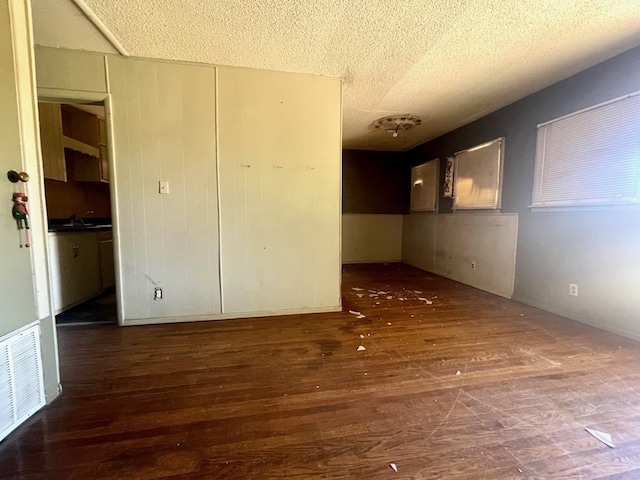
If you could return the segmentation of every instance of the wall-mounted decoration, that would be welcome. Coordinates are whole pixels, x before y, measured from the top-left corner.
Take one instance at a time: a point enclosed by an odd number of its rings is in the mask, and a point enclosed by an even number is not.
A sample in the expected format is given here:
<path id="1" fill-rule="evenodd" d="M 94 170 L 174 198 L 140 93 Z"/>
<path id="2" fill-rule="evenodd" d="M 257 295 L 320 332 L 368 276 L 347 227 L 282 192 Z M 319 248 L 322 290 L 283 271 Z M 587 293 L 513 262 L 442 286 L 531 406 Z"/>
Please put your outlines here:
<path id="1" fill-rule="evenodd" d="M 447 157 L 445 172 L 444 184 L 443 189 L 443 196 L 449 198 L 453 197 L 453 191 L 454 169 L 454 157 Z"/>

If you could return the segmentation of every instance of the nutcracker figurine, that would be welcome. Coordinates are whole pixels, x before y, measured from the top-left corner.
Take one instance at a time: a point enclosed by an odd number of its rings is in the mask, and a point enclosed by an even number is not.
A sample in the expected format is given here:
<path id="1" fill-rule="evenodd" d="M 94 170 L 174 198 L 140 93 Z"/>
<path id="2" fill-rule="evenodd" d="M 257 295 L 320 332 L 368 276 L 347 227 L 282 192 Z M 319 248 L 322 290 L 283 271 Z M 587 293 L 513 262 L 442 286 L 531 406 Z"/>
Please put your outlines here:
<path id="1" fill-rule="evenodd" d="M 30 230 L 28 214 L 29 215 L 27 207 L 28 198 L 23 192 L 14 192 L 12 198 L 14 204 L 12 210 L 12 214 L 17 223 L 17 227 L 19 232 L 20 244 L 20 248 L 23 248 L 22 240 L 22 236 L 21 232 L 24 230 L 25 241 L 24 246 L 28 248 L 30 247 L 29 238 L 29 228 Z"/>

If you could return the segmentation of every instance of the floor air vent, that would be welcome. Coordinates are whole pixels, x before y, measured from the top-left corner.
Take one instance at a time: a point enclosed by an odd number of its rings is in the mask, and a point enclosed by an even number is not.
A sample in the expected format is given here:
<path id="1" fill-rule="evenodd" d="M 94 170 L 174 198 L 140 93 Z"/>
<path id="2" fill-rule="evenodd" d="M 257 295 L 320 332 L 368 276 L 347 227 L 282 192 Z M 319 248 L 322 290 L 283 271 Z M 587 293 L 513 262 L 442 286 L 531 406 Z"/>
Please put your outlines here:
<path id="1" fill-rule="evenodd" d="M 29 417 L 43 406 L 45 402 L 41 359 L 40 354 L 40 343 L 39 326 L 35 325 L 4 337 L 0 343 L 0 441 Z"/>

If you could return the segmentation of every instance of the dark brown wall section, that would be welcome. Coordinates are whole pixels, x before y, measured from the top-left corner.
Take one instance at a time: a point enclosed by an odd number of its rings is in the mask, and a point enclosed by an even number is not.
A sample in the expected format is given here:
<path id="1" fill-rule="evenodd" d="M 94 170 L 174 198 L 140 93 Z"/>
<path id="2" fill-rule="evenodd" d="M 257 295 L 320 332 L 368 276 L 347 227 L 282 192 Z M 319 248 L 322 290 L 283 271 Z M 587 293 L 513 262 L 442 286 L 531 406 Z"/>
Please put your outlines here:
<path id="1" fill-rule="evenodd" d="M 343 150 L 343 161 L 342 165 L 343 181 L 343 213 L 374 214 L 402 214 L 408 212 L 409 198 L 410 169 L 405 153 L 355 150 Z"/>

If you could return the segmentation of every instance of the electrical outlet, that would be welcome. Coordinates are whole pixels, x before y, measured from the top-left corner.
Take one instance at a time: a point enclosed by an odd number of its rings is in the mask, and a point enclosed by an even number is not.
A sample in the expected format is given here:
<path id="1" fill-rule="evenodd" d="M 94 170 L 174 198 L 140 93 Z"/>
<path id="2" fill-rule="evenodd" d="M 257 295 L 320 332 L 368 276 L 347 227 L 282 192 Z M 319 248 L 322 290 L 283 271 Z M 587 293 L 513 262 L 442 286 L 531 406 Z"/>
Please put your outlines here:
<path id="1" fill-rule="evenodd" d="M 476 269 L 476 262 L 471 262 L 471 269 L 474 270 Z"/>
<path id="2" fill-rule="evenodd" d="M 578 296 L 578 285 L 576 284 L 570 283 L 569 286 L 569 294 L 572 296 Z"/>
<path id="3" fill-rule="evenodd" d="M 162 288 L 155 288 L 154 290 L 154 294 L 153 298 L 154 300 L 158 300 L 163 298 L 163 293 Z"/>

